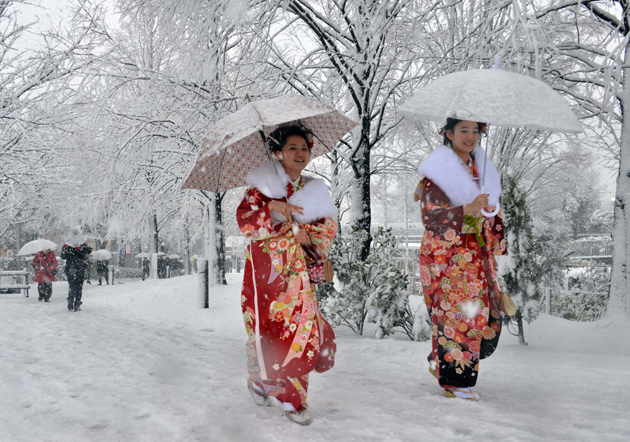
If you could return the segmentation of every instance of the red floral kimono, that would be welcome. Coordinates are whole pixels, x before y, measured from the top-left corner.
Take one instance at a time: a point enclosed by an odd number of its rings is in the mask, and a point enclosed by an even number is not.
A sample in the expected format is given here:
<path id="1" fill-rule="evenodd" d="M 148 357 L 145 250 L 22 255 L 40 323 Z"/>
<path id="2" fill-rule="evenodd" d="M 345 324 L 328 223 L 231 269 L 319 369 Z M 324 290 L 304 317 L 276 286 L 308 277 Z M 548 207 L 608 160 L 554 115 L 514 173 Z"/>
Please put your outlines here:
<path id="1" fill-rule="evenodd" d="M 273 200 L 288 201 L 302 207 L 308 206 L 308 202 L 292 201 L 292 196 L 312 180 L 301 177 L 297 183 L 286 182 L 284 198 L 272 198 L 254 186 L 248 189 L 237 211 L 237 220 L 241 230 L 251 241 L 246 254 L 247 259 L 242 290 L 242 310 L 248 338 L 247 344 L 248 372 L 253 381 L 268 394 L 284 402 L 291 402 L 298 411 L 307 407 L 308 374 L 313 370 L 324 372 L 333 366 L 335 349 L 334 331 L 321 314 L 314 287 L 310 285 L 303 249 L 294 236 L 291 223 L 285 220 L 274 222 L 267 204 Z M 300 222 L 310 236 L 314 246 L 322 256 L 327 256 L 338 228 L 332 217 L 321 217 L 307 222 Z M 282 185 L 288 179 L 281 169 L 280 176 L 273 177 L 275 172 L 268 173 L 265 179 L 280 180 Z M 318 207 L 311 207 L 309 212 L 315 217 L 318 212 Z M 248 185 L 257 182 L 248 178 Z M 325 193 L 330 196 L 324 184 Z"/>
<path id="2" fill-rule="evenodd" d="M 454 207 L 446 193 L 429 178 L 425 178 L 421 184 L 421 198 L 422 220 L 425 227 L 420 256 L 420 274 L 425 300 L 432 322 L 432 352 L 427 359 L 435 368 L 439 383 L 443 388 L 470 387 L 476 385 L 479 369 L 479 360 L 490 355 L 497 346 L 501 328 L 501 318 L 499 308 L 499 287 L 497 279 L 495 255 L 506 255 L 503 224 L 501 214 L 488 218 L 475 214 L 464 221 L 463 205 Z M 474 177 L 478 175 L 474 167 Z"/>

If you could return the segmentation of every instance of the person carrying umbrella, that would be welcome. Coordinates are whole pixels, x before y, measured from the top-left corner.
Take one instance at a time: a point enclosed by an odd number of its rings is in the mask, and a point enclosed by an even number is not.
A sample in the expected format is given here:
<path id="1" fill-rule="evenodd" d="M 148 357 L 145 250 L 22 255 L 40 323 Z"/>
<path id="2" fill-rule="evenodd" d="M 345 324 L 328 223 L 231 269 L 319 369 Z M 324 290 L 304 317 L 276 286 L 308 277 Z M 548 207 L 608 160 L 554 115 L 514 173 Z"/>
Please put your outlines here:
<path id="1" fill-rule="evenodd" d="M 480 212 L 498 204 L 501 193 L 500 175 L 478 145 L 480 134 L 486 131 L 485 123 L 448 118 L 445 126 L 441 130 L 445 145 L 437 147 L 418 167 L 423 178 L 416 192 L 416 199 L 421 201 L 422 222 L 425 228 L 420 255 L 420 274 L 425 300 L 432 323 L 432 351 L 428 358 L 431 372 L 445 390 L 445 397 L 478 400 L 479 396 L 471 390 L 478 378 L 480 360 L 490 355 L 496 347 L 501 329 L 500 309 L 500 291 L 496 272 L 497 264 L 494 256 L 507 254 L 504 236 L 504 227 L 500 212 L 493 216 L 484 217 Z M 483 173 L 486 193 L 481 193 L 480 177 Z"/>
<path id="2" fill-rule="evenodd" d="M 108 268 L 109 260 L 99 260 L 96 265 L 97 271 L 98 281 L 98 285 L 102 285 L 102 279 L 104 278 L 106 282 L 107 285 L 109 285 L 108 274 Z"/>
<path id="3" fill-rule="evenodd" d="M 34 282 L 38 282 L 38 290 L 39 296 L 38 301 L 42 301 L 49 302 L 52 294 L 52 282 L 55 281 L 55 276 L 57 264 L 57 260 L 51 249 L 45 249 L 47 250 L 39 251 L 35 256 L 33 262 L 33 266 L 35 269 L 35 275 Z"/>
<path id="4" fill-rule="evenodd" d="M 148 259 L 149 258 L 144 257 L 142 261 L 142 281 L 143 281 L 148 278 L 149 278 L 150 272 L 150 263 Z"/>
<path id="5" fill-rule="evenodd" d="M 65 272 L 67 277 L 69 286 L 68 298 L 68 311 L 79 311 L 82 303 L 82 290 L 83 284 L 86 274 L 88 255 L 92 252 L 92 248 L 86 244 L 86 239 L 82 232 L 81 227 L 77 226 L 70 229 L 67 240 L 62 249 L 61 254 L 61 258 L 66 260 Z"/>
<path id="6" fill-rule="evenodd" d="M 242 290 L 242 310 L 247 333 L 248 387 L 257 405 L 270 405 L 270 396 L 282 402 L 288 419 L 303 426 L 311 423 L 312 419 L 307 410 L 307 396 L 309 373 L 314 370 L 320 372 L 330 369 L 334 362 L 334 331 L 321 315 L 314 285 L 310 280 L 303 247 L 313 247 L 322 256 L 327 256 L 337 231 L 336 210 L 325 181 L 301 175 L 311 158 L 312 132 L 302 126 L 282 126 L 270 133 L 269 148 L 274 158 L 255 169 L 247 177 L 248 188 L 237 210 L 237 221 L 242 232 L 250 240 Z"/>

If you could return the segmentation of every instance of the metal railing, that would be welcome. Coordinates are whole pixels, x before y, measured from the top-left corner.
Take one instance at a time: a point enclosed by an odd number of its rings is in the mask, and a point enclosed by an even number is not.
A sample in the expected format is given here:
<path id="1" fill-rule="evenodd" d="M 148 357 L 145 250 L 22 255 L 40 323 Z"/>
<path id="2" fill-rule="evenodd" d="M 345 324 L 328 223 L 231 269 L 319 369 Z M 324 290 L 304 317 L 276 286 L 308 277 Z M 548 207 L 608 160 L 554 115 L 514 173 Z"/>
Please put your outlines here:
<path id="1" fill-rule="evenodd" d="M 570 244 L 569 249 L 573 252 L 569 257 L 573 259 L 583 259 L 606 258 L 612 258 L 613 248 L 613 244 L 612 240 L 607 239 L 605 240 L 577 240 Z"/>

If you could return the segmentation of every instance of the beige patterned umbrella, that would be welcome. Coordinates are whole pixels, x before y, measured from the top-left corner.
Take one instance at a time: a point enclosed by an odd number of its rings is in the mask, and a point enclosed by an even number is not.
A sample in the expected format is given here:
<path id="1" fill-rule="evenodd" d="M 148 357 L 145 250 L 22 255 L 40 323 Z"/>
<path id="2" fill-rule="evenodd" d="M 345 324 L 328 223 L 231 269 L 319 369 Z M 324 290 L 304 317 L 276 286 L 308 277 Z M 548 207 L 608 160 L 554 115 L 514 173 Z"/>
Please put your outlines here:
<path id="1" fill-rule="evenodd" d="M 325 154 L 331 151 L 342 137 L 358 124 L 331 107 L 311 98 L 295 95 L 288 95 L 250 103 L 241 109 L 217 121 L 202 146 L 196 161 L 183 184 L 181 189 L 199 189 L 218 192 L 244 185 L 247 174 L 269 158 L 268 148 L 263 141 L 262 133 L 266 137 L 278 127 L 292 122 L 305 126 L 313 132 L 314 144 L 311 157 Z"/>

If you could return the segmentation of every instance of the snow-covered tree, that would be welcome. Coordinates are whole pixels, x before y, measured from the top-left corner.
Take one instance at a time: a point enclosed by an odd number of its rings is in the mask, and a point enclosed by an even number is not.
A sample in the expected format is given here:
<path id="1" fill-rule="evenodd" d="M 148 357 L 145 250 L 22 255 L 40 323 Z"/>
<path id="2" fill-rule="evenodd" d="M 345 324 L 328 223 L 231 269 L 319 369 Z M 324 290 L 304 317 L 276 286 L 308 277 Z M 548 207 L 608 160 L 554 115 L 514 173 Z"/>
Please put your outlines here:
<path id="1" fill-rule="evenodd" d="M 630 73 L 630 25 L 630 4 L 624 0 L 556 0 L 539 7 L 535 14 L 538 26 L 550 32 L 555 31 L 553 40 L 547 41 L 555 50 L 554 62 L 549 67 L 549 76 L 558 80 L 555 86 L 580 105 L 590 117 L 597 118 L 607 129 L 608 138 L 616 140 L 612 143 L 602 137 L 602 145 L 618 158 L 618 168 L 614 215 L 614 245 L 609 312 L 630 314 L 630 278 L 628 266 L 630 242 L 630 216 L 627 205 L 630 200 L 630 127 L 626 110 L 630 99 L 630 87 L 628 80 Z"/>
<path id="2" fill-rule="evenodd" d="M 515 316 L 508 319 L 508 323 L 512 322 L 516 323 L 520 343 L 525 344 L 523 321 L 531 322 L 538 315 L 538 305 L 541 295 L 542 269 L 536 257 L 538 251 L 535 242 L 532 227 L 532 222 L 524 192 L 518 188 L 517 181 L 512 177 L 506 176 L 503 183 L 502 209 L 505 219 L 508 253 L 509 251 L 507 269 L 501 269 L 502 276 L 507 294 L 511 297 L 517 307 L 517 312 Z"/>
<path id="3" fill-rule="evenodd" d="M 364 230 L 354 226 L 352 232 L 336 238 L 334 246 L 329 257 L 335 271 L 337 283 L 323 285 L 318 292 L 323 310 L 333 325 L 344 325 L 349 327 L 357 334 L 362 335 L 366 322 L 375 323 L 377 328 L 375 336 L 381 338 L 392 333 L 397 326 L 402 327 L 404 323 L 412 323 L 413 319 L 407 317 L 410 313 L 408 306 L 408 278 L 398 267 L 395 257 L 399 251 L 398 242 L 389 230 L 380 229 L 374 235 L 371 252 L 367 260 L 359 260 L 363 243 L 367 234 Z"/>
<path id="4" fill-rule="evenodd" d="M 91 63 L 90 53 L 98 41 L 87 28 L 78 28 L 63 35 L 49 34 L 40 48 L 28 48 L 25 39 L 29 26 L 18 23 L 16 11 L 24 1 L 17 0 L 0 1 L 0 223 L 0 238 L 7 244 L 20 245 L 18 232 L 41 226 L 47 234 L 51 223 L 55 225 L 54 211 L 59 211 L 67 204 L 67 200 L 58 194 L 59 190 L 69 186 L 79 185 L 80 179 L 70 174 L 66 158 L 68 133 L 63 128 L 64 123 L 73 117 L 72 101 L 74 94 L 83 85 L 74 82 L 74 73 Z"/>

